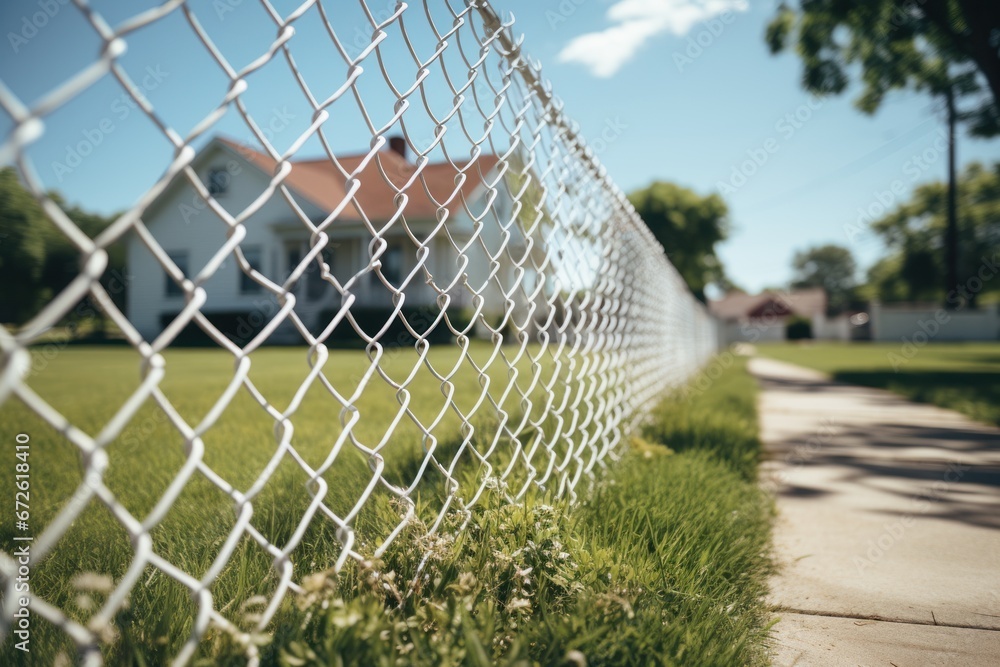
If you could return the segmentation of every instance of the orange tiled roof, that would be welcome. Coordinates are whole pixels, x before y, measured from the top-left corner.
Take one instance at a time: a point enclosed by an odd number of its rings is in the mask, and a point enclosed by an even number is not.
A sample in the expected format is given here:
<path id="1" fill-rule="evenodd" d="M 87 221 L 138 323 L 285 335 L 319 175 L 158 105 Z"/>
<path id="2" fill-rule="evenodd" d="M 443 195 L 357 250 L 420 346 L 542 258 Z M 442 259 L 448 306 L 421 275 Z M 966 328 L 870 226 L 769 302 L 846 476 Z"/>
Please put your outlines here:
<path id="1" fill-rule="evenodd" d="M 483 182 L 483 176 L 496 165 L 498 158 L 494 155 L 482 155 L 470 166 L 469 161 L 457 163 L 443 162 L 427 164 L 418 176 L 414 177 L 417 167 L 395 151 L 385 149 L 374 155 L 356 177 L 361 184 L 352 201 L 345 206 L 337 218 L 344 221 L 361 221 L 362 217 L 358 209 L 362 209 L 370 221 L 387 221 L 397 212 L 396 189 L 403 189 L 407 199 L 403 213 L 409 219 L 434 219 L 441 204 L 454 213 L 462 208 L 462 196 L 469 197 Z M 326 213 L 333 212 L 347 197 L 347 175 L 359 168 L 367 154 L 337 157 L 340 168 L 327 158 L 292 161 L 291 171 L 283 183 Z M 270 156 L 228 139 L 220 138 L 221 142 L 236 151 L 266 174 L 273 174 L 278 164 Z M 456 194 L 456 178 L 467 165 L 465 182 Z"/>

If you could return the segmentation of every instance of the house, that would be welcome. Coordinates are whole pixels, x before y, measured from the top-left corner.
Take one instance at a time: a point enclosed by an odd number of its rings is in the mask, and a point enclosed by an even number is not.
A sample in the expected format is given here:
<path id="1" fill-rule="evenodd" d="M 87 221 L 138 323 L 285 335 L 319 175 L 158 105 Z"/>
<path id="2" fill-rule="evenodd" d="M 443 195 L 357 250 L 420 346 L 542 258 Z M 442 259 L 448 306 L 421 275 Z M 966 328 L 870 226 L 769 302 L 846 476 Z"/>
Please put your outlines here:
<path id="1" fill-rule="evenodd" d="M 748 294 L 739 290 L 730 291 L 721 299 L 708 301 L 709 311 L 721 321 L 723 345 L 739 341 L 752 343 L 785 340 L 788 334 L 787 328 L 793 318 L 808 320 L 812 338 L 847 341 L 850 337 L 850 325 L 846 316 L 831 318 L 827 316 L 827 296 L 825 290 L 820 287 L 783 292 L 769 290 L 756 294 Z"/>
<path id="2" fill-rule="evenodd" d="M 393 309 L 398 307 L 418 334 L 433 328 L 436 337 L 450 335 L 438 316 L 444 305 L 454 327 L 463 329 L 478 306 L 482 321 L 495 327 L 508 312 L 519 329 L 529 329 L 533 302 L 543 304 L 534 269 L 542 261 L 525 253 L 539 253 L 541 244 L 529 244 L 513 220 L 517 214 L 508 180 L 496 155 L 480 155 L 474 161 L 427 163 L 421 168 L 407 158 L 405 140 L 394 136 L 376 153 L 292 161 L 282 167 L 271 156 L 225 138 L 215 138 L 194 158 L 191 167 L 212 199 L 211 205 L 182 172 L 146 209 L 139 232 L 128 239 L 127 262 L 131 277 L 127 308 L 130 320 L 148 341 L 158 336 L 187 305 L 192 285 L 174 278 L 163 268 L 171 263 L 193 282 L 226 244 L 231 228 L 212 207 L 216 205 L 245 225 L 245 237 L 238 243 L 243 257 L 258 275 L 242 267 L 233 251 L 223 252 L 221 264 L 201 283 L 207 298 L 199 309 L 212 324 L 239 346 L 247 344 L 280 310 L 282 285 L 295 297 L 294 314 L 269 337 L 270 342 L 300 343 L 302 327 L 317 336 L 349 304 L 351 317 L 337 323 L 333 337 L 368 340 L 378 334 L 381 340 L 408 335 Z M 312 246 L 320 228 L 330 240 L 320 251 Z M 191 324 L 184 335 L 203 334 Z"/>

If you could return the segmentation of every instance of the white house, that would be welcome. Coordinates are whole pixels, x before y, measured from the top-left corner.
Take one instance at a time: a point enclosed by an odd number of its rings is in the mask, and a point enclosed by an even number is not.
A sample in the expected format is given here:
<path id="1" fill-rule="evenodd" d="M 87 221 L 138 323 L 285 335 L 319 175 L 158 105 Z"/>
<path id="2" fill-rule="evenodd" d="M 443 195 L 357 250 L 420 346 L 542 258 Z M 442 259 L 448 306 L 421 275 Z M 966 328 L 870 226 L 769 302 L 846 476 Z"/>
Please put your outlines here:
<path id="1" fill-rule="evenodd" d="M 433 315 L 421 317 L 426 328 L 447 293 L 449 316 L 470 312 L 481 296 L 485 320 L 492 325 L 504 315 L 506 303 L 513 303 L 516 322 L 527 323 L 530 303 L 544 304 L 536 289 L 536 276 L 524 236 L 511 221 L 514 211 L 511 187 L 498 179 L 499 161 L 494 155 L 480 155 L 476 161 L 428 163 L 421 169 L 407 159 L 405 141 L 395 137 L 379 153 L 295 161 L 282 181 L 289 197 L 278 189 L 244 221 L 247 235 L 239 244 L 246 261 L 275 285 L 283 284 L 310 253 L 312 233 L 306 221 L 317 227 L 326 221 L 329 244 L 290 287 L 296 298 L 294 313 L 314 335 L 323 330 L 348 297 L 354 299 L 350 312 L 369 337 L 390 318 L 395 290 L 402 289 L 405 313 L 422 306 Z M 230 228 L 182 174 L 148 208 L 141 219 L 149 235 L 188 279 L 194 280 L 225 244 Z M 236 217 L 268 192 L 279 166 L 270 156 L 227 139 L 215 138 L 194 159 L 192 167 L 217 204 Z M 208 296 L 200 311 L 238 345 L 244 344 L 279 311 L 278 298 L 266 284 L 242 270 L 232 252 L 202 285 Z M 139 233 L 128 239 L 127 260 L 130 275 L 127 315 L 149 341 L 159 335 L 189 301 L 190 284 L 173 279 L 151 252 L 152 245 Z M 280 342 L 302 341 L 294 326 L 286 322 L 271 339 Z M 339 323 L 336 331 L 350 333 L 348 321 Z M 377 233 L 387 245 L 373 241 Z"/>

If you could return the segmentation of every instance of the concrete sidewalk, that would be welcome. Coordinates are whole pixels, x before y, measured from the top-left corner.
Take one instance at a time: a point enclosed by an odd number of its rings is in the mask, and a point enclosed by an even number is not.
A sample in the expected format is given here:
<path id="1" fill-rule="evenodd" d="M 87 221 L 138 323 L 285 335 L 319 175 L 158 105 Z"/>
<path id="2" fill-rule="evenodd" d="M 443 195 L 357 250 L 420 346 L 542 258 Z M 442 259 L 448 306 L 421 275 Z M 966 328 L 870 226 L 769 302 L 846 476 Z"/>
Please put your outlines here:
<path id="1" fill-rule="evenodd" d="M 971 421 L 952 411 L 911 403 L 886 392 L 834 383 L 815 371 L 756 357 L 749 366 L 761 385 L 760 407 L 761 433 L 769 459 L 762 468 L 762 481 L 775 491 L 779 514 L 774 538 L 781 571 L 772 582 L 772 601 L 781 620 L 776 627 L 775 665 L 922 667 L 933 665 L 1000 666 L 1000 430 Z"/>

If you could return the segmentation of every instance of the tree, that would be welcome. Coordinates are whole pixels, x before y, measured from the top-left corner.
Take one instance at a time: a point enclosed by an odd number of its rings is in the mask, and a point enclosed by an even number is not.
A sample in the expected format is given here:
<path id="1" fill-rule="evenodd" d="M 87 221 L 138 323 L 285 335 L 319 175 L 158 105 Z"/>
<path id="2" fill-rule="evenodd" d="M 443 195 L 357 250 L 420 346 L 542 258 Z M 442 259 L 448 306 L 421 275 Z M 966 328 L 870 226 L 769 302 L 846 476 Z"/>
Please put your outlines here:
<path id="1" fill-rule="evenodd" d="M 798 14 L 783 3 L 767 29 L 766 38 L 773 53 L 786 49 L 793 39 L 804 64 L 803 85 L 816 94 L 840 94 L 847 86 L 846 68 L 859 63 L 864 89 L 856 104 L 865 113 L 875 113 L 888 91 L 909 87 L 927 91 L 944 102 L 948 127 L 949 146 L 948 157 L 949 191 L 945 203 L 948 222 L 944 228 L 945 288 L 958 282 L 957 189 L 955 171 L 955 126 L 960 121 L 967 122 L 973 135 L 992 136 L 1000 133 L 1000 50 L 996 41 L 1000 33 L 1000 2 L 977 0 L 801 0 Z M 972 98 L 972 106 L 964 112 L 959 109 L 959 99 Z M 980 80 L 985 78 L 989 92 L 984 91 Z"/>
<path id="2" fill-rule="evenodd" d="M 704 197 L 687 188 L 669 182 L 655 182 L 649 186 L 630 194 L 629 198 L 640 216 L 663 246 L 668 257 L 698 299 L 705 302 L 705 286 L 714 283 L 723 287 L 727 284 L 722 265 L 715 252 L 716 244 L 726 239 L 729 233 L 728 208 L 719 195 L 713 194 Z"/>
<path id="3" fill-rule="evenodd" d="M 903 277 L 901 268 L 902 256 L 895 254 L 888 257 L 882 258 L 868 269 L 865 283 L 858 288 L 859 297 L 867 301 L 899 302 L 916 300 L 912 297 L 912 284 L 908 284 Z"/>
<path id="4" fill-rule="evenodd" d="M 50 232 L 47 242 L 47 253 L 45 269 L 42 280 L 55 294 L 69 284 L 79 273 L 80 252 L 60 230 L 53 225 L 49 225 Z M 121 310 L 125 307 L 125 286 L 124 282 L 126 250 L 124 240 L 118 240 L 107 247 L 108 265 L 100 281 L 113 301 Z M 70 219 L 83 233 L 92 238 L 96 237 L 116 219 L 118 215 L 105 216 L 87 211 L 78 206 L 67 204 L 59 193 L 50 192 L 49 196 L 58 204 Z M 90 312 L 100 312 L 95 304 L 91 304 Z"/>
<path id="5" fill-rule="evenodd" d="M 14 168 L 0 169 L 0 281 L 8 287 L 0 293 L 0 323 L 21 324 L 40 310 L 43 304 L 64 289 L 80 272 L 80 251 L 47 217 L 33 196 L 23 187 Z M 114 301 L 121 306 L 124 302 L 124 244 L 117 241 L 108 248 L 109 265 L 101 280 Z M 50 197 L 85 234 L 94 237 L 106 228 L 112 219 L 66 204 L 58 193 L 48 193 Z M 100 311 L 92 303 L 70 315 L 85 313 L 88 317 Z"/>
<path id="6" fill-rule="evenodd" d="M 947 270 L 942 255 L 942 231 L 948 223 L 942 202 L 948 198 L 948 186 L 942 182 L 932 182 L 918 187 L 909 199 L 872 224 L 872 228 L 885 242 L 892 254 L 869 271 L 869 295 L 884 300 L 942 300 L 954 307 L 975 307 L 982 294 L 1000 291 L 1000 281 L 983 278 L 996 272 L 996 254 L 1000 245 L 1000 162 L 988 167 L 975 162 L 967 167 L 958 180 L 957 195 L 961 202 L 956 229 L 962 253 L 958 256 L 956 265 L 957 281 L 942 288 Z"/>
<path id="7" fill-rule="evenodd" d="M 858 64 L 864 89 L 856 104 L 867 113 L 874 113 L 890 90 L 910 87 L 943 97 L 949 89 L 958 97 L 969 97 L 972 107 L 960 115 L 975 135 L 992 136 L 1000 132 L 1000 49 L 995 40 L 1000 31 L 1000 4 L 992 0 L 801 0 L 798 12 L 783 2 L 766 30 L 766 41 L 775 54 L 793 45 L 803 61 L 803 87 L 817 94 L 840 94 L 848 85 L 847 69 Z"/>
<path id="8" fill-rule="evenodd" d="M 826 244 L 795 253 L 793 261 L 794 276 L 791 286 L 795 289 L 821 287 L 826 291 L 828 298 L 828 309 L 832 312 L 840 312 L 850 305 L 856 283 L 855 278 L 857 266 L 849 249 L 833 244 Z"/>
<path id="9" fill-rule="evenodd" d="M 45 261 L 45 236 L 44 227 L 46 220 L 40 206 L 22 186 L 13 168 L 0 169 L 0 281 L 5 287 L 0 292 L 0 323 L 20 323 L 34 314 L 43 296 L 41 282 Z"/>

